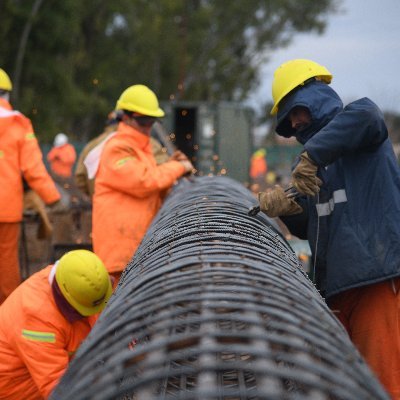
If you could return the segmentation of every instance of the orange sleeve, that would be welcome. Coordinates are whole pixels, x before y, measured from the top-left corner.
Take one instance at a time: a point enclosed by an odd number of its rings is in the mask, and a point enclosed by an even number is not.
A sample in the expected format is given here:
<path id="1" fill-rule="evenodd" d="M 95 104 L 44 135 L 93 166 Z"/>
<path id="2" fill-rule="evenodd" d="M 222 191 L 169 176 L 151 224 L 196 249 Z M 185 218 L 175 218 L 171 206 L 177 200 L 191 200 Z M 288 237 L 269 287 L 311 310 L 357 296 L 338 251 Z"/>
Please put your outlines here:
<path id="1" fill-rule="evenodd" d="M 185 169 L 181 163 L 177 161 L 169 161 L 157 166 L 147 160 L 139 159 L 139 157 L 134 151 L 116 146 L 111 146 L 103 152 L 101 160 L 101 179 L 103 184 L 109 188 L 129 194 L 135 197 L 143 198 L 155 192 L 159 192 L 164 189 L 171 187 L 174 182 L 185 173 Z"/>
<path id="2" fill-rule="evenodd" d="M 30 122 L 26 119 L 25 123 L 26 125 L 26 131 L 21 148 L 21 169 L 24 177 L 32 189 L 39 194 L 45 203 L 49 204 L 55 202 L 61 198 L 60 194 L 56 188 L 55 184 L 48 173 L 42 159 L 42 153 L 35 136 Z"/>
<path id="3" fill-rule="evenodd" d="M 40 393 L 47 399 L 50 394 L 67 368 L 69 360 L 69 353 L 66 351 L 65 334 L 51 323 L 43 321 L 29 314 L 23 323 L 24 328 L 21 333 L 16 335 L 15 349 L 21 359 L 27 368 Z"/>

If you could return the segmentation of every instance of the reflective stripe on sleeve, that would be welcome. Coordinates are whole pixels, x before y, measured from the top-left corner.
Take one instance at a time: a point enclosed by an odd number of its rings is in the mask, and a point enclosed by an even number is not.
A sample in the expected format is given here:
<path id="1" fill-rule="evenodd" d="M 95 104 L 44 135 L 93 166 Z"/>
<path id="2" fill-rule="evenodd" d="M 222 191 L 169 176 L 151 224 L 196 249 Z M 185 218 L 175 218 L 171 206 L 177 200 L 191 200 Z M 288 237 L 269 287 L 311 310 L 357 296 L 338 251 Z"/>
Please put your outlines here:
<path id="1" fill-rule="evenodd" d="M 122 166 L 130 160 L 136 158 L 132 156 L 128 156 L 128 157 L 123 158 L 115 162 L 117 168 Z"/>
<path id="2" fill-rule="evenodd" d="M 55 334 L 50 332 L 44 332 L 34 331 L 23 329 L 22 332 L 22 337 L 23 337 L 28 340 L 35 341 L 51 343 L 55 343 L 56 341 Z"/>
<path id="3" fill-rule="evenodd" d="M 29 132 L 31 133 L 27 133 L 25 136 L 26 141 L 27 140 L 31 140 L 36 138 L 34 133 L 33 132 Z"/>
<path id="4" fill-rule="evenodd" d="M 316 204 L 316 207 L 318 216 L 327 216 L 329 215 L 333 212 L 334 208 L 334 204 L 340 203 L 347 202 L 347 198 L 345 189 L 341 189 L 333 192 L 333 196 L 328 202 L 324 203 Z"/>

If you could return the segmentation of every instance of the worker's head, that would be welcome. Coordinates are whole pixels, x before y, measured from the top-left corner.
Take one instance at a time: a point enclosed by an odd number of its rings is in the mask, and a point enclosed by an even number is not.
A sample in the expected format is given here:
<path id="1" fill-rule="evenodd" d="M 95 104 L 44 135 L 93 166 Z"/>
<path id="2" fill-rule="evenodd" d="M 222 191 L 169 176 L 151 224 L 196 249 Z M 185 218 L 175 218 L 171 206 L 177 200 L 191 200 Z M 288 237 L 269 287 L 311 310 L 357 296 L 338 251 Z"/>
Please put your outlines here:
<path id="1" fill-rule="evenodd" d="M 134 85 L 127 88 L 121 95 L 117 102 L 116 107 L 116 111 L 122 111 L 121 120 L 137 129 L 141 132 L 146 134 L 150 134 L 152 125 L 156 122 L 157 118 L 162 117 L 166 114 L 164 112 L 159 106 L 158 100 L 154 92 L 144 85 Z"/>
<path id="2" fill-rule="evenodd" d="M 331 73 L 323 66 L 310 60 L 304 59 L 295 59 L 284 63 L 277 68 L 274 73 L 274 77 L 272 85 L 272 95 L 274 104 L 270 115 L 275 115 L 278 111 L 280 102 L 292 91 L 300 86 L 303 86 L 314 80 L 322 81 L 328 84 L 330 83 L 333 77 Z"/>
<path id="3" fill-rule="evenodd" d="M 297 132 L 298 132 L 306 128 L 310 125 L 311 121 L 311 116 L 310 112 L 308 108 L 303 106 L 294 106 L 290 111 L 288 115 L 288 119 L 291 125 L 292 129 L 293 129 Z"/>
<path id="4" fill-rule="evenodd" d="M 55 137 L 53 145 L 56 147 L 59 147 L 64 145 L 68 143 L 68 136 L 63 133 L 58 133 Z"/>
<path id="5" fill-rule="evenodd" d="M 12 84 L 10 79 L 8 75 L 4 70 L 0 68 L 0 98 L 5 98 L 8 102 L 9 98 L 9 95 L 12 89 Z"/>
<path id="6" fill-rule="evenodd" d="M 312 136 L 329 122 L 344 106 L 337 94 L 329 85 L 333 77 L 326 68 L 310 60 L 296 59 L 287 62 L 278 67 L 274 75 L 274 80 L 272 86 L 272 91 L 274 103 L 271 114 L 277 114 L 277 122 L 276 131 L 280 136 L 287 137 L 295 136 L 300 143 L 305 144 Z"/>
<path id="7" fill-rule="evenodd" d="M 67 253 L 58 261 L 55 276 L 56 281 L 63 296 L 72 307 L 82 316 L 89 316 L 100 312 L 106 305 L 112 293 L 112 285 L 107 271 L 103 263 L 99 257 L 92 252 L 87 250 L 75 250 Z"/>

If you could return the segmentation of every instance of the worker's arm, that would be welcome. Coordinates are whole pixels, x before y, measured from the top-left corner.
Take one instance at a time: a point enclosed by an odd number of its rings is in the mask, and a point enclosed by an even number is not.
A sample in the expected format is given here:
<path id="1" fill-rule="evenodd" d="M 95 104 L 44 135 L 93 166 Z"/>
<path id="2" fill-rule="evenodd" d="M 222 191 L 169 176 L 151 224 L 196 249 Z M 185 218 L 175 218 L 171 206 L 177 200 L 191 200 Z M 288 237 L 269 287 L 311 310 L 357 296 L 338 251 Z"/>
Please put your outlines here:
<path id="1" fill-rule="evenodd" d="M 382 113 L 376 105 L 370 99 L 364 98 L 347 105 L 343 111 L 338 114 L 323 128 L 310 139 L 307 142 L 304 147 L 307 152 L 313 161 L 320 166 L 327 166 L 342 156 L 356 151 L 365 150 L 371 150 L 380 145 L 388 136 L 387 130 Z"/>
<path id="2" fill-rule="evenodd" d="M 47 157 L 47 161 L 51 162 L 59 158 L 58 156 L 58 152 L 56 148 L 52 148 L 48 153 L 46 159 Z"/>
<path id="3" fill-rule="evenodd" d="M 68 144 L 64 146 L 61 159 L 62 159 L 63 162 L 67 164 L 74 164 L 77 158 L 75 149 L 72 144 Z"/>
<path id="4" fill-rule="evenodd" d="M 182 162 L 174 160 L 166 162 L 157 166 L 150 163 L 146 160 L 140 160 L 138 155 L 132 150 L 128 151 L 124 148 L 113 147 L 112 149 L 105 150 L 102 156 L 100 170 L 95 180 L 112 189 L 126 193 L 136 197 L 146 197 L 150 194 L 170 187 L 176 180 L 187 172 Z"/>
<path id="5" fill-rule="evenodd" d="M 24 322 L 22 332 L 17 332 L 15 346 L 17 352 L 20 358 L 27 368 L 40 393 L 44 398 L 48 397 L 65 371 L 69 361 L 69 355 L 66 349 L 66 342 L 65 333 L 49 322 L 45 322 L 39 318 L 31 316 L 27 316 Z"/>
<path id="6" fill-rule="evenodd" d="M 60 199 L 61 197 L 53 181 L 47 171 L 42 159 L 42 153 L 35 136 L 29 120 L 25 119 L 23 122 L 25 125 L 25 136 L 22 138 L 20 155 L 20 164 L 23 175 L 30 187 L 36 192 L 37 192 L 44 202 L 48 204 L 53 203 Z"/>

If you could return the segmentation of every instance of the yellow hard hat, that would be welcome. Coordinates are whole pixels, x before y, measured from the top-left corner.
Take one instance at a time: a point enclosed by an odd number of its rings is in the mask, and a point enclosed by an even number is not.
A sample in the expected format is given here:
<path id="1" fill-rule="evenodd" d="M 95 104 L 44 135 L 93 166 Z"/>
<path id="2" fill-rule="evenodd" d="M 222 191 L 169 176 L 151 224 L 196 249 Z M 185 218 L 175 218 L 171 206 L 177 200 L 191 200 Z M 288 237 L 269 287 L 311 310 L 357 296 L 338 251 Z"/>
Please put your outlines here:
<path id="1" fill-rule="evenodd" d="M 262 148 L 257 150 L 253 153 L 253 157 L 265 157 L 267 153 L 265 149 Z"/>
<path id="2" fill-rule="evenodd" d="M 112 293 L 112 287 L 110 278 L 104 265 L 100 258 L 92 252 L 87 250 L 75 250 L 69 252 L 62 256 L 58 263 L 55 277 L 59 287 L 63 295 L 70 305 L 83 316 L 89 316 L 98 313 L 104 308 Z"/>
<path id="3" fill-rule="evenodd" d="M 12 84 L 10 79 L 8 75 L 4 70 L 0 68 L 0 90 L 12 91 Z"/>
<path id="4" fill-rule="evenodd" d="M 121 95 L 116 105 L 116 110 L 125 110 L 139 113 L 146 116 L 159 117 L 163 117 L 165 114 L 163 110 L 159 107 L 159 103 L 157 98 L 154 92 L 145 85 L 134 85 L 127 88 Z"/>
<path id="5" fill-rule="evenodd" d="M 276 115 L 280 101 L 290 92 L 298 86 L 302 85 L 309 79 L 314 77 L 329 84 L 334 76 L 323 66 L 310 60 L 304 59 L 295 59 L 284 63 L 277 68 L 274 73 L 274 77 L 272 85 L 272 95 L 274 103 L 273 107 L 271 111 L 271 115 Z"/>

